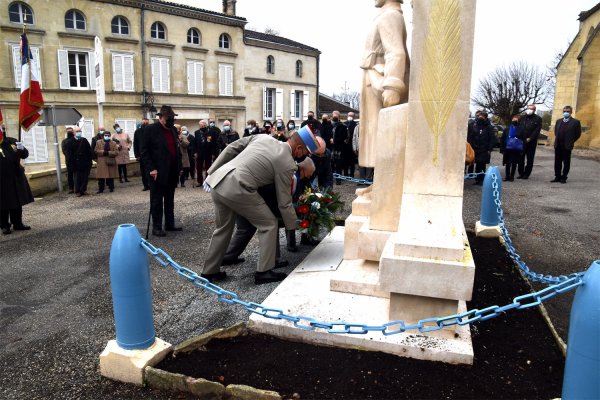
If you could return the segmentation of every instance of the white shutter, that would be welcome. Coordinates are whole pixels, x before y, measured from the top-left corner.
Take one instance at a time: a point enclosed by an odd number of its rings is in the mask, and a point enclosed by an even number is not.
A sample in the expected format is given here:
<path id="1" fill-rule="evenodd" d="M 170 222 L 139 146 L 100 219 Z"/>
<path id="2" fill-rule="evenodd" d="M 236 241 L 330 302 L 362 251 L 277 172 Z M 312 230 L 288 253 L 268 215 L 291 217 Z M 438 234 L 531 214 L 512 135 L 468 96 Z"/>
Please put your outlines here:
<path id="1" fill-rule="evenodd" d="M 290 92 L 290 119 L 295 119 L 295 92 L 296 91 L 292 90 Z"/>
<path id="2" fill-rule="evenodd" d="M 233 66 L 228 64 L 219 64 L 219 94 L 226 96 L 233 96 Z"/>
<path id="3" fill-rule="evenodd" d="M 225 93 L 225 81 L 224 83 L 225 77 L 225 67 L 223 64 L 219 64 L 218 68 L 219 80 L 219 95 L 224 95 Z"/>
<path id="4" fill-rule="evenodd" d="M 303 119 L 307 119 L 307 113 L 309 109 L 309 93 L 308 91 L 304 91 L 303 95 L 304 97 L 302 112 L 302 117 Z"/>
<path id="5" fill-rule="evenodd" d="M 30 48 L 32 55 L 32 60 L 31 65 L 32 71 L 37 79 L 40 85 L 40 88 L 42 88 L 41 64 L 40 56 L 40 52 L 38 47 L 30 47 Z"/>
<path id="6" fill-rule="evenodd" d="M 267 104 L 267 88 L 265 87 L 263 87 L 263 120 L 266 120 L 268 115 Z"/>
<path id="7" fill-rule="evenodd" d="M 154 92 L 156 92 L 160 90 L 160 60 L 156 58 L 152 57 L 154 58 L 151 58 L 151 65 L 152 83 L 152 87 Z"/>
<path id="8" fill-rule="evenodd" d="M 123 55 L 123 91 L 134 91 L 134 70 L 133 55 Z"/>
<path id="9" fill-rule="evenodd" d="M 68 64 L 68 52 L 65 50 L 58 50 L 58 55 L 59 83 L 60 89 L 70 89 L 69 67 Z"/>
<path id="10" fill-rule="evenodd" d="M 196 80 L 195 67 L 195 63 L 192 61 L 187 61 L 187 74 L 188 90 L 188 94 L 196 94 Z"/>
<path id="11" fill-rule="evenodd" d="M 13 67 L 13 71 L 15 82 L 15 87 L 20 89 L 21 85 L 21 69 L 20 50 L 20 46 L 15 44 L 12 48 Z"/>
<path id="12" fill-rule="evenodd" d="M 203 62 L 189 61 L 187 63 L 188 91 L 189 94 L 203 94 Z"/>
<path id="13" fill-rule="evenodd" d="M 48 161 L 48 154 L 46 132 L 46 127 L 36 126 L 27 131 L 23 131 L 21 136 L 24 146 L 29 150 L 29 157 L 25 159 L 25 163 L 43 163 Z"/>
<path id="14" fill-rule="evenodd" d="M 84 118 L 83 123 L 81 126 L 82 136 L 86 138 L 90 143 L 94 135 L 95 137 L 94 124 L 94 120 L 92 119 L 85 119 Z"/>
<path id="15" fill-rule="evenodd" d="M 95 61 L 95 55 L 93 51 L 92 52 L 88 52 L 88 56 L 87 60 L 88 64 L 88 85 L 89 89 L 94 90 L 96 89 L 96 82 Z"/>
<path id="16" fill-rule="evenodd" d="M 197 88 L 196 94 L 203 94 L 203 83 L 204 71 L 204 67 L 203 63 L 199 62 L 195 62 L 195 72 L 196 90 Z"/>
<path id="17" fill-rule="evenodd" d="M 165 58 L 161 60 L 161 86 L 162 92 L 169 93 L 170 91 L 170 60 L 166 58 Z"/>
<path id="18" fill-rule="evenodd" d="M 123 91 L 124 89 L 123 83 L 124 79 L 123 68 L 123 55 L 117 54 L 112 54 L 112 58 L 113 90 L 116 91 Z"/>
<path id="19" fill-rule="evenodd" d="M 29 157 L 23 161 L 27 164 L 36 162 L 34 133 L 37 126 L 27 131 L 21 130 L 21 140 L 24 146 L 29 152 Z"/>
<path id="20" fill-rule="evenodd" d="M 127 133 L 132 143 L 130 145 L 129 155 L 130 159 L 135 158 L 133 148 L 133 141 L 134 135 L 136 128 L 136 119 L 116 119 L 115 122 L 122 128 L 122 132 Z M 121 144 L 126 146 L 126 143 Z"/>
<path id="21" fill-rule="evenodd" d="M 275 108 L 275 118 L 278 119 L 283 119 L 283 89 L 279 88 L 276 89 Z"/>

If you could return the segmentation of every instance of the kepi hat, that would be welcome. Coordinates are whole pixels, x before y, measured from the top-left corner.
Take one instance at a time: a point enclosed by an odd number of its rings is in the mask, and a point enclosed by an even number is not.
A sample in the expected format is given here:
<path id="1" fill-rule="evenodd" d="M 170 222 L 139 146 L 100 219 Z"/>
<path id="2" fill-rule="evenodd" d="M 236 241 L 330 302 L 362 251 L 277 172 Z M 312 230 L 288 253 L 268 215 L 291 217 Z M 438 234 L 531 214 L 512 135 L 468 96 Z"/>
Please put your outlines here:
<path id="1" fill-rule="evenodd" d="M 162 107 L 161 105 L 160 111 L 155 114 L 158 116 L 163 116 L 163 115 L 167 116 L 169 115 L 178 116 L 178 114 L 175 114 L 171 106 L 167 105 L 163 105 Z"/>
<path id="2" fill-rule="evenodd" d="M 299 130 L 298 129 L 298 133 L 302 141 L 305 145 L 311 154 L 315 152 L 318 148 L 318 143 L 315 136 L 309 126 L 306 125 Z"/>

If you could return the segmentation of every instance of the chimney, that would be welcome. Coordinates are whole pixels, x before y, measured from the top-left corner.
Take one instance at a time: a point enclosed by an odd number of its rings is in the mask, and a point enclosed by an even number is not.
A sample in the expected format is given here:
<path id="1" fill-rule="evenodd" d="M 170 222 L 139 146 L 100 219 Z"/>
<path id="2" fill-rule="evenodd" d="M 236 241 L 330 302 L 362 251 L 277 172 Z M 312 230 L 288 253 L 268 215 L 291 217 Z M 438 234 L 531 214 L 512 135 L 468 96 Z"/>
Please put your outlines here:
<path id="1" fill-rule="evenodd" d="M 227 15 L 230 15 L 235 16 L 236 14 L 236 9 L 235 5 L 237 0 L 223 0 L 223 13 Z"/>

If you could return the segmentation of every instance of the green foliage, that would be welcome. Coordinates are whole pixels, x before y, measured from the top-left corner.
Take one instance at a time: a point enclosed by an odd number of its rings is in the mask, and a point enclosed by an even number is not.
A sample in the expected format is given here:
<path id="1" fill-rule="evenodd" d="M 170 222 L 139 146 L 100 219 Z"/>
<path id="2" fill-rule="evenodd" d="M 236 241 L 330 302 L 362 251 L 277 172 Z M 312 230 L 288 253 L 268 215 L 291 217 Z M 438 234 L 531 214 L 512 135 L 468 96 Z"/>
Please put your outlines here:
<path id="1" fill-rule="evenodd" d="M 329 189 L 325 189 L 321 191 L 317 189 L 307 188 L 305 192 L 299 197 L 298 203 L 294 204 L 299 221 L 298 223 L 300 231 L 313 239 L 318 239 L 319 233 L 323 230 L 330 232 L 335 226 L 334 213 L 342 207 L 344 203 L 340 199 L 340 195 Z"/>

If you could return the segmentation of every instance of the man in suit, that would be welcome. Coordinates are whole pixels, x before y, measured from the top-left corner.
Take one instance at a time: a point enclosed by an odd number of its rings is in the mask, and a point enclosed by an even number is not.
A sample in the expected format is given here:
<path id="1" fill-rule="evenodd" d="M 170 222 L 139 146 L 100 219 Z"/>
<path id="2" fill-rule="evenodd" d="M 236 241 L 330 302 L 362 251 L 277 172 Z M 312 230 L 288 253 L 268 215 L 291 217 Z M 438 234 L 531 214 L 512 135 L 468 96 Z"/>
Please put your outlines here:
<path id="1" fill-rule="evenodd" d="M 219 270 L 234 229 L 237 214 L 245 218 L 257 229 L 260 247 L 259 258 L 255 280 L 255 284 L 282 281 L 287 275 L 274 271 L 276 254 L 276 239 L 278 227 L 277 219 L 258 192 L 258 188 L 274 183 L 277 200 L 277 205 L 286 228 L 290 230 L 296 228 L 296 213 L 292 204 L 291 188 L 294 174 L 298 168 L 295 159 L 305 156 L 318 149 L 317 141 L 310 128 L 306 127 L 292 135 L 287 142 L 280 142 L 267 135 L 254 135 L 243 138 L 228 145 L 211 167 L 205 183 L 206 190 L 211 192 L 215 205 L 216 227 L 211 240 L 206 260 L 201 276 L 211 281 L 217 281 L 226 278 L 226 273 Z"/>
<path id="2" fill-rule="evenodd" d="M 518 175 L 517 179 L 528 179 L 533 169 L 534 161 L 538 140 L 542 125 L 542 118 L 536 114 L 536 107 L 534 104 L 530 104 L 525 112 L 525 116 L 521 118 L 520 126 L 522 127 L 524 139 L 524 150 L 522 158 L 518 165 Z"/>
<path id="3" fill-rule="evenodd" d="M 581 126 L 580 121 L 572 117 L 572 106 L 565 106 L 563 109 L 563 118 L 556 121 L 555 126 L 555 138 L 554 142 L 555 154 L 555 162 L 554 166 L 555 172 L 555 178 L 550 182 L 559 182 L 565 185 L 570 168 L 571 153 L 575 142 L 581 137 Z"/>
<path id="4" fill-rule="evenodd" d="M 134 150 L 134 154 L 137 161 L 139 161 L 140 171 L 142 178 L 143 187 L 143 191 L 149 190 L 148 180 L 145 171 L 143 162 L 141 158 L 141 139 L 143 131 L 149 123 L 148 118 L 143 118 L 141 124 L 138 129 L 134 132 L 134 140 L 133 144 Z"/>
<path id="5" fill-rule="evenodd" d="M 166 232 L 162 229 L 163 209 L 164 205 L 165 231 L 181 231 L 182 227 L 175 226 L 174 213 L 174 194 L 180 175 L 183 171 L 177 131 L 174 126 L 176 114 L 172 110 L 171 106 L 163 105 L 157 114 L 159 121 L 146 127 L 143 132 L 141 142 L 141 159 L 149 178 L 151 210 L 153 225 L 152 235 L 161 237 L 166 236 Z"/>

